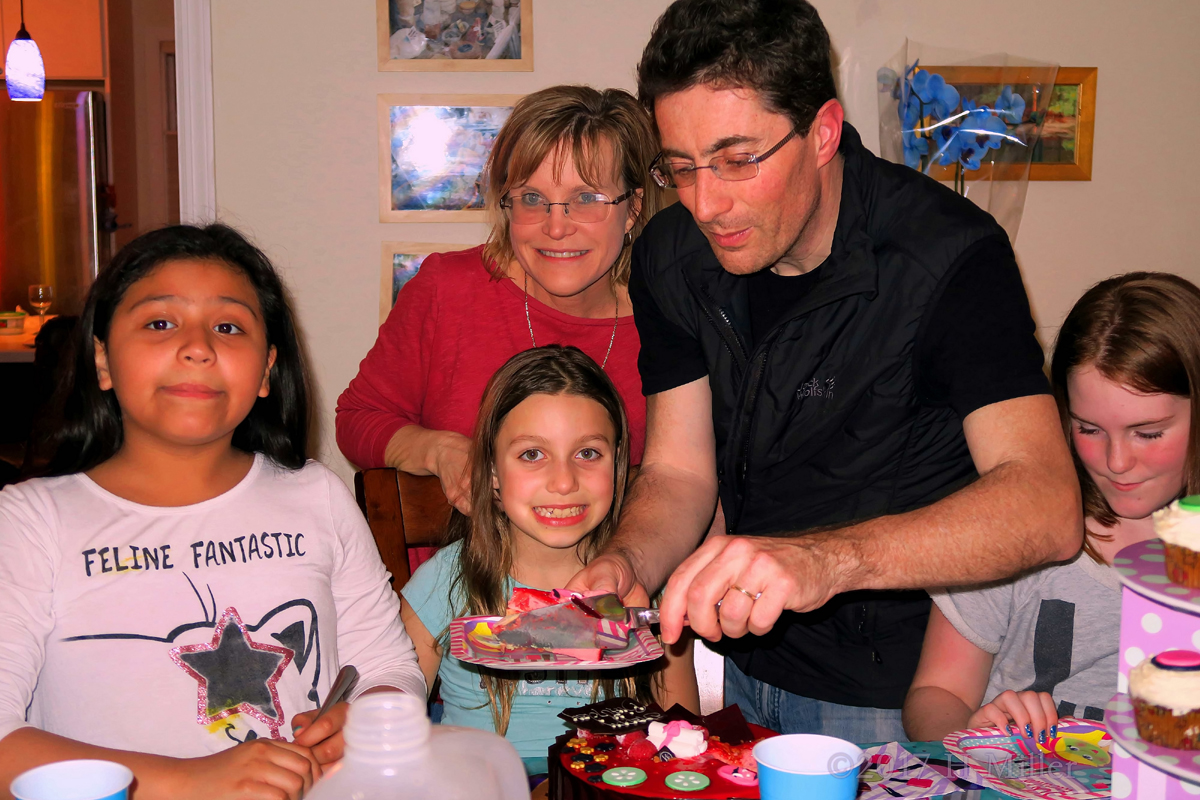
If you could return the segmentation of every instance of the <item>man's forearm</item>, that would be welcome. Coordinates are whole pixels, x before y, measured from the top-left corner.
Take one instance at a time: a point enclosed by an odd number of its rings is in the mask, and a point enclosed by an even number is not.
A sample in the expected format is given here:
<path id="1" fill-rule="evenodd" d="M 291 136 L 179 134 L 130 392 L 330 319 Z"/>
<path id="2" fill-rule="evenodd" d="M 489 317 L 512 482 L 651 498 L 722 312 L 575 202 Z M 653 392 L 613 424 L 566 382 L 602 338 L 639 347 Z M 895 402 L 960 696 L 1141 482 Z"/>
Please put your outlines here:
<path id="1" fill-rule="evenodd" d="M 822 557 L 840 571 L 840 590 L 929 588 L 967 585 L 1006 578 L 1028 568 L 1071 557 L 1080 547 L 1083 529 L 1079 490 L 1073 472 L 1042 468 L 1016 462 L 998 465 L 976 482 L 930 506 L 903 514 L 881 517 L 846 528 L 807 535 L 796 543 L 822 551 Z"/>
<path id="2" fill-rule="evenodd" d="M 716 504 L 716 484 L 659 464 L 648 464 L 643 467 L 632 485 L 624 505 L 618 531 L 606 549 L 626 556 L 636 571 L 639 582 L 652 594 L 662 586 L 673 569 L 693 552 L 711 522 Z"/>

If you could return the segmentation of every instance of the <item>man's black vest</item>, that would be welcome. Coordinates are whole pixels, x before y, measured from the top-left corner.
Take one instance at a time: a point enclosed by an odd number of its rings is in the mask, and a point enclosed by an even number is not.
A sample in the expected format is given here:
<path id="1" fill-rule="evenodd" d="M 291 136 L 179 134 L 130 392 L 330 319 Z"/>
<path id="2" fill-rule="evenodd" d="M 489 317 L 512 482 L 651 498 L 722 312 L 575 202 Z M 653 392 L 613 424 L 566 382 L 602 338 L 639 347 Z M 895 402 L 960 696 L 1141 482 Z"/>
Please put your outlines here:
<path id="1" fill-rule="evenodd" d="M 910 511 L 933 503 L 976 478 L 959 417 L 949 408 L 920 404 L 914 355 L 927 314 L 954 272 L 984 240 L 1006 236 L 992 217 L 958 194 L 914 170 L 879 159 L 864 148 L 856 131 L 846 124 L 839 149 L 844 160 L 842 195 L 833 247 L 812 290 L 751 347 L 747 278 L 725 272 L 686 209 L 678 204 L 656 215 L 636 244 L 636 264 L 664 315 L 702 343 L 711 382 L 720 494 L 730 534 L 767 535 L 841 524 Z M 786 613 L 769 636 L 724 641 L 723 648 L 745 673 L 796 694 L 846 705 L 900 708 L 915 670 L 931 603 L 923 591 L 842 594 L 820 609 L 803 615 Z"/>

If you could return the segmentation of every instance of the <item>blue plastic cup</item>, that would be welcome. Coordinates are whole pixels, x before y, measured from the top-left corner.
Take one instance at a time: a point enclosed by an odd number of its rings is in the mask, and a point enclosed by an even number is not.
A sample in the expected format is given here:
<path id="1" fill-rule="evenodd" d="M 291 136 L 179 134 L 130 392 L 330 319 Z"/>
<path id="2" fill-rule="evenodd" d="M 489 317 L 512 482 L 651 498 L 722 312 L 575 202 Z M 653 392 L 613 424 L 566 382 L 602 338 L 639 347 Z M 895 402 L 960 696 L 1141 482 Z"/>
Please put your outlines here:
<path id="1" fill-rule="evenodd" d="M 112 762 L 100 760 L 71 760 L 46 765 L 24 772 L 12 781 L 9 792 L 18 800 L 127 800 L 129 787 L 133 779 L 133 773 L 125 766 Z"/>
<path id="2" fill-rule="evenodd" d="M 806 734 L 793 734 L 774 737 L 759 742 L 752 750 L 757 763 L 761 800 L 793 800 L 798 797 L 807 800 L 853 800 L 857 793 L 859 772 L 864 759 L 864 752 L 852 743 L 829 736 Z"/>

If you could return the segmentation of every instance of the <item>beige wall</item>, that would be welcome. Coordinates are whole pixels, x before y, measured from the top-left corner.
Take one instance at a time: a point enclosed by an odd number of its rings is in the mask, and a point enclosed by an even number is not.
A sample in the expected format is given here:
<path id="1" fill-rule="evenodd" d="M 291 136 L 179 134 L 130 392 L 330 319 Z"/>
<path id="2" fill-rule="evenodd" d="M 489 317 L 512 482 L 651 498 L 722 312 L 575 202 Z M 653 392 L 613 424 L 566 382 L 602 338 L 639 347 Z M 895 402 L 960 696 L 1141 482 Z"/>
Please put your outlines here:
<path id="1" fill-rule="evenodd" d="M 668 0 L 535 0 L 535 71 L 531 73 L 379 73 L 376 69 L 374 4 L 320 0 L 213 0 L 213 47 L 217 198 L 222 218 L 249 231 L 283 269 L 294 293 L 315 369 L 322 432 L 321 457 L 346 477 L 351 471 L 332 441 L 333 407 L 377 333 L 380 243 L 387 240 L 478 243 L 486 229 L 470 224 L 379 224 L 376 93 L 387 92 L 524 93 L 553 83 L 577 82 L 633 88 L 633 69 L 652 25 Z M 1200 257 L 1184 243 L 1200 208 L 1200 169 L 1191 132 L 1200 127 L 1200 112 L 1190 98 L 1200 71 L 1200 56 L 1191 39 L 1200 27 L 1200 5 L 1193 0 L 1161 0 L 1133 5 L 1122 0 L 1014 0 L 1001 4 L 937 0 L 817 0 L 841 60 L 844 102 L 870 147 L 877 142 L 873 72 L 900 48 L 906 36 L 931 44 L 1012 53 L 1068 65 L 1100 67 L 1093 182 L 1031 184 L 1017 248 L 1043 337 L 1048 339 L 1082 289 L 1107 276 L 1137 268 L 1171 270 L 1200 283 Z"/>

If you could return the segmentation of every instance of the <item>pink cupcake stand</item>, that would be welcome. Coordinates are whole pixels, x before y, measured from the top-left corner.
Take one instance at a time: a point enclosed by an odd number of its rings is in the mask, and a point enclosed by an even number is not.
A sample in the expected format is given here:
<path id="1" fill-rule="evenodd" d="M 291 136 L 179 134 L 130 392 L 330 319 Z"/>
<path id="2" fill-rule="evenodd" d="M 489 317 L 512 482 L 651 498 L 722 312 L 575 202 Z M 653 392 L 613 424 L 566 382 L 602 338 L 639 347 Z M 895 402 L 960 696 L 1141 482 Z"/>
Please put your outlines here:
<path id="1" fill-rule="evenodd" d="M 1138 737 L 1131 703 L 1127 694 L 1129 671 L 1146 657 L 1171 649 L 1200 651 L 1200 591 L 1172 583 L 1165 574 L 1163 546 L 1157 539 L 1132 545 L 1119 552 L 1113 563 L 1123 584 L 1120 642 L 1119 692 L 1106 707 L 1105 722 L 1113 738 L 1112 787 L 1113 798 L 1136 798 L 1140 800 L 1171 800 L 1200 797 L 1200 751 L 1171 750 L 1147 743 Z"/>

